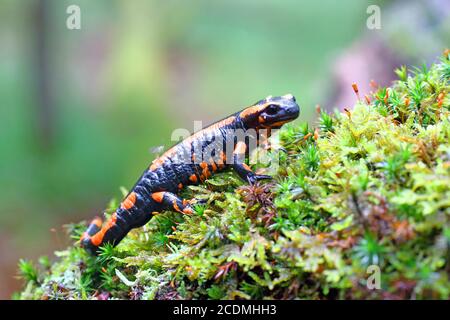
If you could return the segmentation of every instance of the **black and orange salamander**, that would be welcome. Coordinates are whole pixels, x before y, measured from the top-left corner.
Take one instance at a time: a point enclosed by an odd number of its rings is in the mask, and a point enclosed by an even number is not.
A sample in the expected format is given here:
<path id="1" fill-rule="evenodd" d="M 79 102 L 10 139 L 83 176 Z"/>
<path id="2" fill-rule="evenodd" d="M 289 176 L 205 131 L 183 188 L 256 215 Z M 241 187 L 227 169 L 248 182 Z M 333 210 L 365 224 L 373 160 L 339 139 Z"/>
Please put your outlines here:
<path id="1" fill-rule="evenodd" d="M 297 118 L 300 110 L 293 95 L 288 94 L 283 96 L 275 97 L 270 96 L 244 109 L 197 132 L 175 145 L 151 163 L 117 209 L 105 223 L 98 216 L 92 221 L 81 238 L 81 245 L 91 253 L 97 253 L 99 247 L 107 243 L 117 245 L 127 234 L 132 229 L 142 226 L 148 222 L 153 215 L 168 209 L 187 214 L 193 213 L 193 204 L 195 200 L 190 201 L 181 199 L 177 194 L 184 186 L 201 183 L 215 172 L 231 167 L 235 170 L 240 177 L 252 184 L 258 180 L 270 178 L 270 176 L 255 174 L 245 161 L 250 152 L 261 142 L 259 131 L 267 131 L 266 138 L 270 135 L 271 129 L 278 129 L 284 124 Z"/>

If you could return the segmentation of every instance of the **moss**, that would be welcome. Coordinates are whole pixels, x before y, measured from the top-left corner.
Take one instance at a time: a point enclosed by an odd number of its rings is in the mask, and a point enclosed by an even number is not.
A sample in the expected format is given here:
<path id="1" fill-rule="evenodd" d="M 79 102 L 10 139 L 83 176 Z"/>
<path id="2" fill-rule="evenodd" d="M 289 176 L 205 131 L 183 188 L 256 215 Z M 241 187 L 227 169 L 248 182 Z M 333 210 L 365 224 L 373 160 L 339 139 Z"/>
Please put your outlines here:
<path id="1" fill-rule="evenodd" d="M 91 257 L 76 244 L 55 254 L 57 258 L 51 265 L 47 259 L 40 259 L 40 267 L 21 260 L 20 268 L 24 281 L 24 290 L 14 297 L 24 299 L 227 299 L 283 298 L 334 299 L 338 298 L 403 299 L 450 298 L 450 244 L 450 143 L 449 78 L 450 62 L 447 53 L 438 64 L 408 71 L 403 67 L 396 71 L 400 79 L 390 87 L 379 89 L 363 101 L 358 101 L 352 111 L 330 114 L 320 111 L 317 128 L 310 128 L 306 123 L 288 126 L 280 132 L 280 147 L 266 154 L 274 163 L 261 169 L 274 177 L 273 181 L 246 186 L 231 172 L 219 174 L 201 186 L 187 188 L 182 196 L 206 199 L 206 205 L 198 206 L 195 214 L 188 216 L 168 211 L 156 216 L 144 227 L 133 231 L 115 248 L 106 245 L 98 257 Z M 369 265 L 379 266 L 382 286 L 372 291 L 367 285 Z M 77 240 L 85 228 L 85 223 L 67 226 L 68 233 Z M 114 200 L 107 211 L 111 212 L 117 204 Z"/>

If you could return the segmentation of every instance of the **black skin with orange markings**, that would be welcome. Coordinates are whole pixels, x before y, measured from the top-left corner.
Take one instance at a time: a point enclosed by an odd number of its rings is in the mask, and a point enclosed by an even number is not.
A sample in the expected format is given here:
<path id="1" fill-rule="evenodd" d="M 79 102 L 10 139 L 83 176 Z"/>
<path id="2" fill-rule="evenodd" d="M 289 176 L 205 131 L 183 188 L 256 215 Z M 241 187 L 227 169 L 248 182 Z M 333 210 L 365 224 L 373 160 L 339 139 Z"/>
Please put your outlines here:
<path id="1" fill-rule="evenodd" d="M 297 118 L 299 114 L 299 108 L 293 96 L 289 94 L 281 97 L 268 97 L 247 108 L 209 126 L 203 129 L 177 144 L 153 161 L 150 168 L 146 169 L 130 192 L 113 214 L 109 220 L 104 223 L 98 217 L 93 220 L 81 238 L 81 244 L 85 249 L 94 254 L 98 252 L 98 248 L 106 243 L 117 245 L 127 234 L 130 230 L 144 225 L 151 219 L 153 215 L 168 209 L 187 214 L 193 213 L 192 201 L 183 200 L 176 195 L 184 186 L 201 183 L 216 172 L 232 167 L 243 180 L 253 183 L 258 180 L 271 178 L 269 176 L 256 174 L 243 162 L 252 150 L 247 139 L 240 140 L 233 134 L 238 131 L 247 133 L 264 129 L 278 129 L 284 124 Z M 224 152 L 198 152 L 207 150 L 214 146 Z M 230 161 L 230 153 L 226 151 L 226 145 L 234 147 L 231 154 L 232 161 Z M 202 153 L 211 155 L 202 158 Z"/>

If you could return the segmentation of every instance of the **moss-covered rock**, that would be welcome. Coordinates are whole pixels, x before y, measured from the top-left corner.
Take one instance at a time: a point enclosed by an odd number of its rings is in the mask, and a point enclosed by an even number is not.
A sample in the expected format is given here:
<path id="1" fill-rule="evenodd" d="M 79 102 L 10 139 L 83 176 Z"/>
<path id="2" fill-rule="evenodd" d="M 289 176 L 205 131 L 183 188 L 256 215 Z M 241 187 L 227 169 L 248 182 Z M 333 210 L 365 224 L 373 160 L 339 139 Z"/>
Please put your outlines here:
<path id="1" fill-rule="evenodd" d="M 98 257 L 89 256 L 77 243 L 63 251 L 56 252 L 56 261 L 41 259 L 37 268 L 31 262 L 21 261 L 20 270 L 25 282 L 25 288 L 15 296 L 22 299 L 221 299 L 284 299 L 303 298 L 312 299 L 359 298 L 386 299 L 435 298 L 446 299 L 450 298 L 450 221 L 450 117 L 449 96 L 450 62 L 447 52 L 440 62 L 430 67 L 408 71 L 404 67 L 396 71 L 400 79 L 388 88 L 380 88 L 371 96 L 360 100 L 352 110 L 331 115 L 320 111 L 317 128 L 310 128 L 306 123 L 289 126 L 280 132 L 279 148 L 266 154 L 273 161 L 265 168 L 259 168 L 274 177 L 273 182 L 245 185 L 231 172 L 221 173 L 200 186 L 187 188 L 182 196 L 207 199 L 206 205 L 198 206 L 195 214 L 188 216 L 168 211 L 156 216 L 146 226 L 132 231 L 116 248 L 105 246 Z M 83 222 L 66 228 L 73 239 L 78 239 L 86 226 Z M 111 213 L 117 204 L 114 200 L 107 211 Z"/>

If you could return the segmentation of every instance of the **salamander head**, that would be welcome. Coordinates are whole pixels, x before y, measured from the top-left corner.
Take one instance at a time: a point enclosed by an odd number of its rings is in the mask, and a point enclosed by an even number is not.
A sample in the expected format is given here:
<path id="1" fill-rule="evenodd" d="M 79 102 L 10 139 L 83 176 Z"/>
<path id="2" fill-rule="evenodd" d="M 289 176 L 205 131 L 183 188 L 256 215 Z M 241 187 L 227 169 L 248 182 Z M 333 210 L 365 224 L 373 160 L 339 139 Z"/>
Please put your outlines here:
<path id="1" fill-rule="evenodd" d="M 270 96 L 241 111 L 239 114 L 241 120 L 247 128 L 270 128 L 277 129 L 286 123 L 292 121 L 298 117 L 300 110 L 295 98 L 292 94 L 287 94 L 287 95 L 275 97 Z"/>

